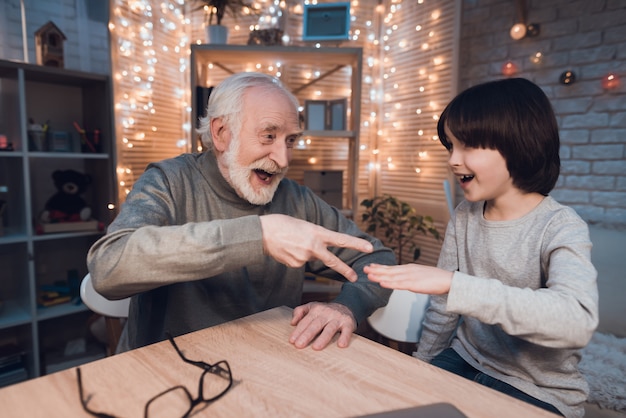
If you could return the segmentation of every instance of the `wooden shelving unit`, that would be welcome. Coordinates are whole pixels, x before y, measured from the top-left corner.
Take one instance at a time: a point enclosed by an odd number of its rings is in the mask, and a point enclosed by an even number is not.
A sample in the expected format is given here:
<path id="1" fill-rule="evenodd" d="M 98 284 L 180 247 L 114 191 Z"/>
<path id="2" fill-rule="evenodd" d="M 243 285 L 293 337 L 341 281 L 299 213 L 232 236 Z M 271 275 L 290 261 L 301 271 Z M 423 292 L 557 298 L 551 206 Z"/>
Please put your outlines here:
<path id="1" fill-rule="evenodd" d="M 108 226 L 115 213 L 107 206 L 112 202 L 116 208 L 115 177 L 115 141 L 112 117 L 111 81 L 108 76 L 10 61 L 0 60 L 0 132 L 11 144 L 11 149 L 0 148 L 0 199 L 6 202 L 0 239 L 0 347 L 11 344 L 20 349 L 24 371 L 16 380 L 38 377 L 48 370 L 55 370 L 55 364 L 46 364 L 45 359 L 52 352 L 56 352 L 70 341 L 86 337 L 88 333 L 86 323 L 90 313 L 77 295 L 70 302 L 48 307 L 39 306 L 37 297 L 42 287 L 65 281 L 70 277 L 79 281 L 87 273 L 86 256 L 88 249 L 103 232 L 98 230 L 91 231 L 38 234 L 35 224 L 46 202 L 56 191 L 51 174 L 56 169 L 73 169 L 91 176 L 92 182 L 82 196 L 91 208 L 93 217 Z M 66 152 L 53 152 L 48 150 L 49 141 L 35 149 L 28 136 L 29 120 L 50 125 L 50 133 L 61 132 L 68 138 Z M 102 149 L 95 153 L 82 152 L 74 121 L 86 130 L 99 129 Z M 0 366 L 0 386 L 14 382 Z M 90 352 L 85 361 L 94 358 Z"/>
<path id="2" fill-rule="evenodd" d="M 199 95 L 197 87 L 213 87 L 229 75 L 243 71 L 259 71 L 277 76 L 298 98 L 303 106 L 307 100 L 347 99 L 346 129 L 305 131 L 302 144 L 294 149 L 294 157 L 290 166 L 288 176 L 302 183 L 305 170 L 343 170 L 343 204 L 341 208 L 348 216 L 354 216 L 358 207 L 357 178 L 361 105 L 362 48 L 272 46 L 221 45 L 202 44 L 191 46 L 191 85 L 193 109 L 192 118 L 194 128 L 200 114 Z M 192 137 L 192 150 L 198 150 L 202 147 L 195 133 Z"/>

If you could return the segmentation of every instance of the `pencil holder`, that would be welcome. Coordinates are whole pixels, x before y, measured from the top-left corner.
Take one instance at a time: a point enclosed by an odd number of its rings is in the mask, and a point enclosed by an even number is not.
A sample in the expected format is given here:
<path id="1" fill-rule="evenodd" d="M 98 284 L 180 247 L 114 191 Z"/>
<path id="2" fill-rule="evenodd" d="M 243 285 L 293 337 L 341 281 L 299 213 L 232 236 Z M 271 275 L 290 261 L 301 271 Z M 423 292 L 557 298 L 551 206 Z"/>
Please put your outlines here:
<path id="1" fill-rule="evenodd" d="M 32 130 L 28 130 L 28 147 L 29 151 L 47 151 L 46 136 L 46 132 L 42 131 Z"/>
<path id="2" fill-rule="evenodd" d="M 99 131 L 88 131 L 80 134 L 81 152 L 84 153 L 98 153 L 102 152 L 102 139 Z"/>

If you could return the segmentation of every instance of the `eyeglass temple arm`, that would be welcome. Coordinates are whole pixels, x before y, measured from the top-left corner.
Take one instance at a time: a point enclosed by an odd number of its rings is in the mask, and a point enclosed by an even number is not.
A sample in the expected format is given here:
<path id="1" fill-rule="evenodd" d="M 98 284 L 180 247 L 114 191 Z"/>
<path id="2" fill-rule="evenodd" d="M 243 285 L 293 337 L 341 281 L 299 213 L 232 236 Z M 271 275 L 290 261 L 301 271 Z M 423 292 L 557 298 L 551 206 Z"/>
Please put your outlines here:
<path id="1" fill-rule="evenodd" d="M 185 362 L 196 366 L 205 370 L 213 371 L 212 370 L 217 368 L 218 374 L 226 373 L 230 373 L 229 367 L 227 362 L 223 361 L 219 362 L 215 364 L 210 364 L 203 361 L 197 361 L 189 359 L 185 356 L 177 345 L 174 339 L 171 334 L 167 333 L 167 337 L 170 342 L 174 347 L 180 358 Z M 220 366 L 222 362 L 226 363 L 229 369 L 226 369 Z"/>
<path id="2" fill-rule="evenodd" d="M 172 335 L 168 332 L 166 335 L 168 339 L 175 349 L 181 359 L 185 362 L 217 375 L 232 382 L 232 373 L 230 369 L 230 366 L 227 361 L 223 360 L 215 364 L 210 364 L 203 361 L 195 361 L 187 358 L 182 352 L 177 345 Z M 223 363 L 227 366 L 224 368 L 219 364 Z"/>
<path id="3" fill-rule="evenodd" d="M 82 380 L 82 376 L 80 367 L 77 367 L 76 370 L 80 400 L 84 410 L 90 414 L 96 417 L 101 418 L 116 418 L 115 416 L 100 412 L 96 412 L 91 410 L 88 406 L 89 399 L 85 399 L 83 388 Z"/>

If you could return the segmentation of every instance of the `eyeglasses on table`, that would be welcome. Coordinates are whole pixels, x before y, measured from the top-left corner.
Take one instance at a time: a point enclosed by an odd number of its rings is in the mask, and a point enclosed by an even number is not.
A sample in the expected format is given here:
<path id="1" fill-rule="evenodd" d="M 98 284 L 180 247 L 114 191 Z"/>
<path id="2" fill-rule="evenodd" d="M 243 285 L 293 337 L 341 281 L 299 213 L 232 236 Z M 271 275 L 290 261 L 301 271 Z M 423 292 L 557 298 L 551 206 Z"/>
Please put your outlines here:
<path id="1" fill-rule="evenodd" d="M 144 418 L 171 418 L 176 417 L 187 418 L 198 405 L 211 403 L 223 396 L 233 386 L 233 380 L 231 370 L 227 361 L 223 360 L 213 364 L 189 359 L 181 351 L 172 337 L 169 333 L 167 337 L 181 359 L 185 362 L 203 370 L 198 383 L 197 397 L 193 396 L 185 386 L 179 385 L 167 389 L 148 400 L 144 409 Z M 85 397 L 83 386 L 81 368 L 76 367 L 79 395 L 83 409 L 92 416 L 100 418 L 117 418 L 113 415 L 93 410 L 88 405 L 93 395 Z"/>

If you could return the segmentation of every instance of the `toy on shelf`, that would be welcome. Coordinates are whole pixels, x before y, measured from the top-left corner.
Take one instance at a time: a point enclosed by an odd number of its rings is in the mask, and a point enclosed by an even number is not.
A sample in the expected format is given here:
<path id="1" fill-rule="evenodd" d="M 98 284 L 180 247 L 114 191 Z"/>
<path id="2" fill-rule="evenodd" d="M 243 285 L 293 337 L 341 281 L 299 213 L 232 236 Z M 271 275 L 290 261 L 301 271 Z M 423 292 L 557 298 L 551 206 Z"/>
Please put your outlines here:
<path id="1" fill-rule="evenodd" d="M 60 68 L 64 68 L 64 42 L 67 38 L 63 33 L 52 21 L 48 21 L 47 23 L 38 29 L 35 33 L 37 63 L 41 65 Z"/>
<path id="2" fill-rule="evenodd" d="M 81 196 L 86 190 L 88 185 L 91 184 L 91 176 L 69 169 L 71 170 L 56 170 L 52 175 L 57 191 L 47 202 L 44 209 L 39 218 L 39 224 L 36 229 L 38 233 L 102 230 L 104 229 L 103 224 L 91 218 L 91 209 Z"/>
<path id="3" fill-rule="evenodd" d="M 58 280 L 51 284 L 46 284 L 40 285 L 37 300 L 37 302 L 40 307 L 47 307 L 70 302 L 80 305 L 81 301 L 79 293 L 80 281 L 77 270 L 72 269 L 67 271 L 67 280 Z"/>
<path id="4" fill-rule="evenodd" d="M 0 134 L 0 151 L 12 151 L 14 150 L 12 142 L 9 141 L 7 136 L 4 134 Z"/>
<path id="5" fill-rule="evenodd" d="M 70 302 L 72 298 L 67 294 L 61 292 L 49 290 L 42 290 L 38 293 L 37 302 L 40 307 L 48 307 Z"/>

